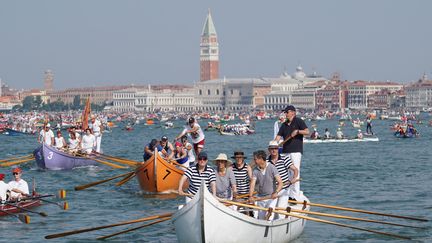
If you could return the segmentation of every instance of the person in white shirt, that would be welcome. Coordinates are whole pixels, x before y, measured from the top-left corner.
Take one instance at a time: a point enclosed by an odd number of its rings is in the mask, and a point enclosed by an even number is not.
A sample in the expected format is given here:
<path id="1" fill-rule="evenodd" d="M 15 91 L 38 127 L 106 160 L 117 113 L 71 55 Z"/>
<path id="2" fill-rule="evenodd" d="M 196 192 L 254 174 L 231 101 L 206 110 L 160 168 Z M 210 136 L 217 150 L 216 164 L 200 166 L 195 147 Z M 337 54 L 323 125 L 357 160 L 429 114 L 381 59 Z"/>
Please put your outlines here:
<path id="1" fill-rule="evenodd" d="M 65 140 L 63 136 L 62 135 L 61 131 L 57 131 L 57 136 L 55 138 L 55 148 L 60 149 L 58 150 L 65 148 L 66 148 L 67 145 Z"/>
<path id="2" fill-rule="evenodd" d="M 3 201 L 7 199 L 7 191 L 10 191 L 11 189 L 11 188 L 8 183 L 7 185 L 3 180 L 5 176 L 5 174 L 0 174 L 0 200 Z"/>
<path id="3" fill-rule="evenodd" d="M 195 154 L 197 155 L 203 150 L 205 142 L 205 136 L 203 131 L 198 123 L 195 119 L 194 117 L 189 117 L 188 122 L 189 128 L 186 127 L 176 138 L 176 140 L 178 140 L 183 136 L 187 134 L 191 136 Z"/>
<path id="4" fill-rule="evenodd" d="M 70 131 L 69 134 L 68 145 L 69 149 L 71 152 L 75 152 L 78 151 L 80 143 L 80 141 L 76 136 L 77 133 Z"/>
<path id="5" fill-rule="evenodd" d="M 39 135 L 38 138 L 38 143 L 44 143 L 49 146 L 55 145 L 54 144 L 54 134 L 50 128 L 50 124 L 49 123 L 45 125 L 43 130 L 41 130 Z"/>
<path id="6" fill-rule="evenodd" d="M 277 135 L 279 131 L 280 127 L 281 124 L 285 122 L 286 118 L 284 113 L 281 113 L 279 116 L 278 120 L 276 122 L 275 120 L 274 127 L 274 134 L 273 138 L 275 138 Z"/>
<path id="7" fill-rule="evenodd" d="M 103 127 L 102 124 L 99 119 L 96 119 L 95 115 L 91 115 L 91 121 L 89 125 L 89 126 L 92 130 L 96 140 L 96 152 L 100 153 L 100 149 L 101 143 Z"/>
<path id="8" fill-rule="evenodd" d="M 338 128 L 336 134 L 336 138 L 338 139 L 342 139 L 343 137 L 344 136 L 342 130 L 341 132 L 341 128 Z"/>
<path id="9" fill-rule="evenodd" d="M 96 140 L 94 135 L 92 134 L 91 133 L 91 129 L 89 128 L 88 127 L 85 131 L 85 133 L 82 137 L 81 143 L 81 147 L 83 152 L 89 154 L 93 151 L 96 145 Z"/>
<path id="10" fill-rule="evenodd" d="M 357 138 L 359 139 L 363 139 L 363 134 L 361 130 L 362 129 L 359 129 L 357 134 Z"/>
<path id="11" fill-rule="evenodd" d="M 10 193 L 11 199 L 15 199 L 23 197 L 29 196 L 29 188 L 27 183 L 25 180 L 21 179 L 22 174 L 22 170 L 19 168 L 14 168 L 12 171 L 14 176 L 14 180 L 9 182 L 8 184 L 10 187 L 11 195 Z"/>

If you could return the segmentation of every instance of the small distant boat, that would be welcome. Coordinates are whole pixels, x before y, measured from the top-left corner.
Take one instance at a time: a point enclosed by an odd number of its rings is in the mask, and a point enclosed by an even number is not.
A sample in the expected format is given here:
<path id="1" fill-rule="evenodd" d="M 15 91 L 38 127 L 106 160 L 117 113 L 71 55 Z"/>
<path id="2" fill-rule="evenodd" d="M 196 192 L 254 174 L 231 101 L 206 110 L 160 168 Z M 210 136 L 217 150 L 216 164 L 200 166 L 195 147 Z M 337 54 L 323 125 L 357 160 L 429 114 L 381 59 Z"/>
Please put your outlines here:
<path id="1" fill-rule="evenodd" d="M 198 242 L 202 243 L 207 242 L 271 242 L 276 243 L 289 242 L 300 236 L 304 229 L 307 220 L 294 217 L 290 217 L 272 221 L 256 219 L 232 209 L 218 201 L 208 190 L 206 186 L 202 183 L 200 189 L 190 202 L 185 205 L 172 216 L 172 221 L 174 225 L 178 241 L 181 243 L 185 242 Z M 296 209 L 302 209 L 302 203 L 292 207 Z M 302 210 L 309 211 L 311 206 L 308 206 Z M 304 195 L 301 200 L 309 201 Z M 306 216 L 306 214 L 300 214 L 299 215 Z"/>
<path id="2" fill-rule="evenodd" d="M 405 133 L 395 132 L 394 135 L 395 137 L 400 138 L 413 138 L 417 137 L 417 134 L 409 133 Z"/>
<path id="3" fill-rule="evenodd" d="M 9 128 L 5 128 L 5 134 L 11 136 L 29 135 L 34 135 L 35 133 L 24 132 L 16 130 Z"/>
<path id="4" fill-rule="evenodd" d="M 312 139 L 304 138 L 303 142 L 306 143 L 339 143 L 358 142 L 378 142 L 380 138 L 376 137 L 365 137 L 360 139 L 358 138 L 346 138 L 338 139 L 334 138 L 326 139 Z"/>
<path id="5" fill-rule="evenodd" d="M 148 159 L 144 164 L 136 169 L 137 174 L 137 178 L 140 186 L 143 191 L 155 193 L 161 193 L 172 192 L 178 190 L 178 186 L 181 177 L 185 172 L 174 165 L 164 160 L 156 151 L 153 156 Z"/>
<path id="6" fill-rule="evenodd" d="M 154 125 L 154 120 L 152 119 L 147 119 L 145 125 Z"/>
<path id="7" fill-rule="evenodd" d="M 43 169 L 56 170 L 67 170 L 79 167 L 95 165 L 98 163 L 90 158 L 92 157 L 87 157 L 75 156 L 58 150 L 45 144 L 39 147 L 33 152 L 36 162 L 37 166 Z"/>

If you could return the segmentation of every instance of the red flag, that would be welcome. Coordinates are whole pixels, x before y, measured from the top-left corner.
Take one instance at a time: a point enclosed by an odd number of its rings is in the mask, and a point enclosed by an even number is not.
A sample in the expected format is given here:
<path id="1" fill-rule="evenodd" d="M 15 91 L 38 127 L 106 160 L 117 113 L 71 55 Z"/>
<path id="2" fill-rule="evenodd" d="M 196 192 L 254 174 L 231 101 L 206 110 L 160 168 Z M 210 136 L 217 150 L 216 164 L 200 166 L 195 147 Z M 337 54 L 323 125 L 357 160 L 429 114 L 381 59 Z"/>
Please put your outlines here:
<path id="1" fill-rule="evenodd" d="M 89 96 L 86 101 L 85 107 L 82 115 L 82 130 L 84 130 L 88 128 L 88 121 L 89 115 L 91 111 L 90 100 Z"/>

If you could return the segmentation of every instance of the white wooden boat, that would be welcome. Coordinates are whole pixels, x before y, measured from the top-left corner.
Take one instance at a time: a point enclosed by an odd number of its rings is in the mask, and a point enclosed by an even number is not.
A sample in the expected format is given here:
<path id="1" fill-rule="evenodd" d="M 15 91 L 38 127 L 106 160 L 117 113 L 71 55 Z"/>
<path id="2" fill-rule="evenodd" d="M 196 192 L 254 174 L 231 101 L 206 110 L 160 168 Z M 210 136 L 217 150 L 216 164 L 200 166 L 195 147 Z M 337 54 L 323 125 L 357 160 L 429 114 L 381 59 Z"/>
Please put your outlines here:
<path id="1" fill-rule="evenodd" d="M 288 242 L 293 240 L 299 236 L 303 231 L 305 226 L 306 220 L 293 217 L 290 217 L 272 221 L 260 220 L 246 215 L 232 209 L 219 202 L 202 184 L 201 188 L 191 201 L 174 214 L 172 219 L 179 242 L 195 243 L 214 242 L 255 242 L 260 243 L 269 242 Z M 292 208 L 301 209 L 302 205 L 297 205 Z M 308 200 L 304 195 L 301 201 Z M 305 210 L 310 210 L 308 206 Z"/>
<path id="2" fill-rule="evenodd" d="M 306 138 L 302 141 L 305 143 L 339 143 L 358 142 L 378 142 L 380 138 L 376 137 L 365 137 L 361 139 L 357 138 L 346 138 L 338 139 L 334 138 L 326 139 L 308 139 Z"/>

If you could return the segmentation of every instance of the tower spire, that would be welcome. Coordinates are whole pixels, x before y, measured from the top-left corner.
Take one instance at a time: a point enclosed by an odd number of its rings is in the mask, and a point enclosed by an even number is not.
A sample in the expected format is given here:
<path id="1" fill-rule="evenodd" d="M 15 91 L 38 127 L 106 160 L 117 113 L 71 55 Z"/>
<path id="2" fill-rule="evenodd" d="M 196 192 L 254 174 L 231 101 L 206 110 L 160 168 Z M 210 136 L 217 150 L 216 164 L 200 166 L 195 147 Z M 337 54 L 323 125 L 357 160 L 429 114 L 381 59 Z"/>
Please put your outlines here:
<path id="1" fill-rule="evenodd" d="M 219 79 L 219 50 L 216 30 L 213 21 L 211 14 L 210 9 L 209 9 L 202 31 L 201 37 L 200 50 L 200 80 L 202 81 L 215 79 Z"/>

